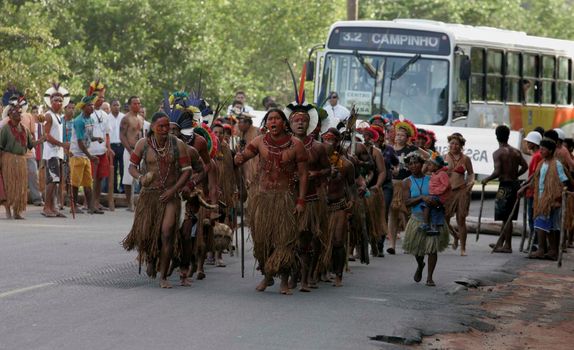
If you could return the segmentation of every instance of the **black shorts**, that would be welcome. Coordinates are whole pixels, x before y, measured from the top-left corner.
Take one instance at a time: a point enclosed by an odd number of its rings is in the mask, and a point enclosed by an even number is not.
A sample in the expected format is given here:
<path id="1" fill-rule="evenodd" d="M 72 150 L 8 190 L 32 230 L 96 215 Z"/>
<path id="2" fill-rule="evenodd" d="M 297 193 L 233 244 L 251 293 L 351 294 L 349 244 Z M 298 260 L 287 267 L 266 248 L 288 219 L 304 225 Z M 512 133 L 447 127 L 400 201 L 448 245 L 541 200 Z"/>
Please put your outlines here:
<path id="1" fill-rule="evenodd" d="M 53 157 L 46 161 L 46 183 L 60 183 L 61 175 L 61 166 L 62 162 L 60 158 L 55 157 Z"/>
<path id="2" fill-rule="evenodd" d="M 496 195 L 495 204 L 495 221 L 507 221 L 511 214 L 515 203 L 517 198 L 517 193 L 520 188 L 520 181 L 501 181 Z M 518 216 L 518 210 L 516 210 L 511 220 L 517 220 Z"/>

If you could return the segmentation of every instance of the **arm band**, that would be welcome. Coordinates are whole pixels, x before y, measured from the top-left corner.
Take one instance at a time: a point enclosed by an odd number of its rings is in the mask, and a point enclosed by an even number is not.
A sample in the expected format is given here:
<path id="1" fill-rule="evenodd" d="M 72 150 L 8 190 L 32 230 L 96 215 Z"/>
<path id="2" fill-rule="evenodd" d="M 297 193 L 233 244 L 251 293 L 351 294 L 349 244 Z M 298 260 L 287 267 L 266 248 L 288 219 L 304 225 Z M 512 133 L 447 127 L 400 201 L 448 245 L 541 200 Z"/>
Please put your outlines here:
<path id="1" fill-rule="evenodd" d="M 181 168 L 181 171 L 184 172 L 190 170 L 192 170 L 192 167 L 191 166 L 188 166 Z"/>
<path id="2" fill-rule="evenodd" d="M 141 162 L 141 158 L 134 152 L 132 152 L 130 156 L 130 163 L 134 164 L 135 166 L 139 166 L 140 162 Z"/>

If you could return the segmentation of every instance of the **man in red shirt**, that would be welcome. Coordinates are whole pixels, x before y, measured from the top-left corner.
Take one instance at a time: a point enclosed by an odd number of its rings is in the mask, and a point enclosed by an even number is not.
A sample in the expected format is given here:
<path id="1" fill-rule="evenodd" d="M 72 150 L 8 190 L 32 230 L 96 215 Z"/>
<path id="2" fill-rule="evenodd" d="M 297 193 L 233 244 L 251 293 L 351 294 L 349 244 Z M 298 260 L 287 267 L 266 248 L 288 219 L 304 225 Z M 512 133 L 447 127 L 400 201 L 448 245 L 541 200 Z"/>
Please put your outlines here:
<path id="1" fill-rule="evenodd" d="M 526 145 L 527 149 L 531 152 L 531 158 L 528 169 L 528 177 L 530 178 L 535 172 L 539 164 L 543 159 L 540 152 L 540 142 L 543 136 L 537 131 L 532 131 L 525 136 Z M 534 233 L 533 203 L 534 195 L 533 189 L 529 187 L 527 188 L 525 197 L 527 201 L 527 205 L 528 223 L 530 229 L 529 234 L 533 237 L 534 241 L 532 245 L 532 250 L 535 251 L 537 250 L 537 237 Z"/>

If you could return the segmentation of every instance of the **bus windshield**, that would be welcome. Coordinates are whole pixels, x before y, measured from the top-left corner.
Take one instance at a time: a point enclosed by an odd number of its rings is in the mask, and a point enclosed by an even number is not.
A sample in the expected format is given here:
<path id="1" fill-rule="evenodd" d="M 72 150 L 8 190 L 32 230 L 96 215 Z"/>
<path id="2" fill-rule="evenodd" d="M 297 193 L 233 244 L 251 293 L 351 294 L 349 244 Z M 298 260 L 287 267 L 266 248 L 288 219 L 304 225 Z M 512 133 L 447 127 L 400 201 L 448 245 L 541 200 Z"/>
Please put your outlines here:
<path id="1" fill-rule="evenodd" d="M 449 70 L 448 61 L 444 59 L 425 58 L 415 54 L 409 57 L 362 55 L 356 54 L 342 54 L 328 53 L 325 58 L 320 96 L 326 96 L 331 91 L 336 91 L 339 96 L 339 103 L 349 108 L 354 106 L 361 117 L 367 118 L 375 114 L 392 113 L 397 116 L 401 115 L 417 124 L 430 124 L 441 125 L 446 123 L 448 110 L 448 74 Z"/>

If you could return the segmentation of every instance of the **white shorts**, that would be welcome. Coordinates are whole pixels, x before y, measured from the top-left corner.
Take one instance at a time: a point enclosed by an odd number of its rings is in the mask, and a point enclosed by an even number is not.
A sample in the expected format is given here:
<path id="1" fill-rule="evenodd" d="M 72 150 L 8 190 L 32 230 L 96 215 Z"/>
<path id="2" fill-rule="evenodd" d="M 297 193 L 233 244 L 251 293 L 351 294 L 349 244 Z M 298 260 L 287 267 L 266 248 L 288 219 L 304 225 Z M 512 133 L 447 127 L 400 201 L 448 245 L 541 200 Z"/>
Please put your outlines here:
<path id="1" fill-rule="evenodd" d="M 124 148 L 123 159 L 123 163 L 124 171 L 122 180 L 122 184 L 125 185 L 132 186 L 133 184 L 133 178 L 129 172 L 130 160 L 130 156 L 129 152 L 125 149 Z"/>

